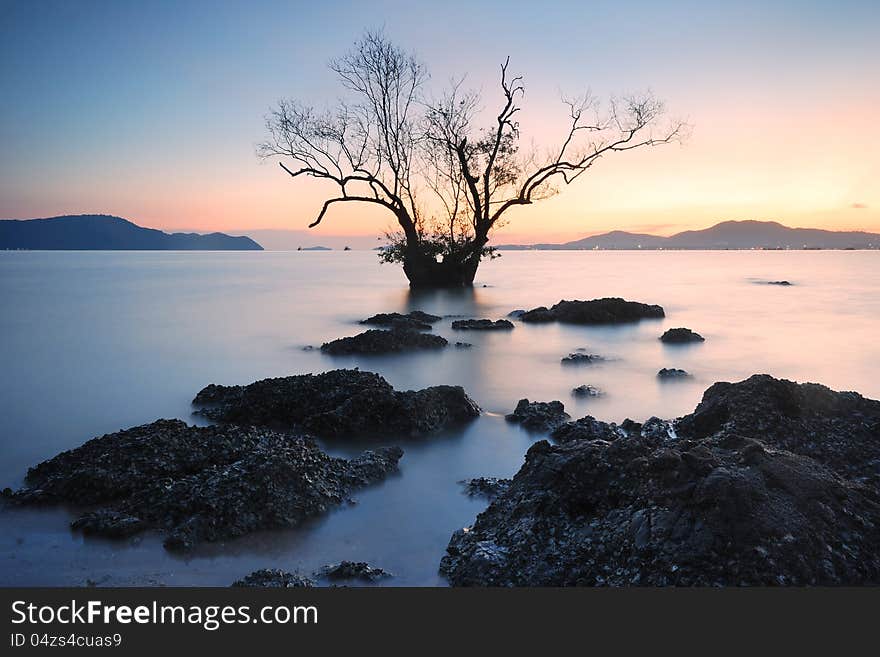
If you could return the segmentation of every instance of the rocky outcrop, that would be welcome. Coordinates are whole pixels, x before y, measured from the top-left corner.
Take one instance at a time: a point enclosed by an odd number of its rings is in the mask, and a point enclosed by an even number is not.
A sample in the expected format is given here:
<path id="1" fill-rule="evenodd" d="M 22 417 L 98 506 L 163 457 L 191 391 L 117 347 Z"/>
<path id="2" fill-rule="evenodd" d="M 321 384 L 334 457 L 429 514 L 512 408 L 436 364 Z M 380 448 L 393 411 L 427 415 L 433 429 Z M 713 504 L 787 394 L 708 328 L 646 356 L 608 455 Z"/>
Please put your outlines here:
<path id="1" fill-rule="evenodd" d="M 464 486 L 465 492 L 468 496 L 475 497 L 479 496 L 491 499 L 506 491 L 510 487 L 511 480 L 502 478 L 492 477 L 478 477 L 472 479 L 459 482 Z"/>
<path id="2" fill-rule="evenodd" d="M 388 330 L 371 329 L 354 336 L 341 338 L 322 344 L 321 351 L 331 355 L 384 354 L 429 349 L 439 349 L 447 346 L 448 342 L 445 338 L 437 335 L 425 333 L 409 328 L 396 328 Z"/>
<path id="3" fill-rule="evenodd" d="M 392 577 L 392 574 L 380 568 L 371 566 L 365 562 L 343 561 L 339 563 L 326 565 L 317 574 L 331 580 L 349 580 L 354 579 L 372 582 L 382 579 Z"/>
<path id="4" fill-rule="evenodd" d="M 440 320 L 441 317 L 420 311 L 413 311 L 404 315 L 396 312 L 390 313 L 382 313 L 374 315 L 360 322 L 365 325 L 375 325 L 390 328 L 402 329 L 431 330 L 432 324 Z"/>
<path id="5" fill-rule="evenodd" d="M 574 421 L 565 423 L 560 425 L 552 432 L 551 437 L 557 442 L 562 443 L 583 440 L 596 440 L 613 441 L 626 433 L 621 429 L 615 424 L 600 421 L 589 415 Z"/>
<path id="6" fill-rule="evenodd" d="M 571 440 L 556 447 L 543 440 L 533 445 L 507 491 L 497 497 L 471 528 L 453 534 L 440 568 L 453 585 L 551 586 L 564 585 L 732 586 L 745 585 L 880 585 L 880 491 L 877 486 L 880 403 L 811 384 L 802 385 L 758 375 L 738 384 L 717 384 L 708 390 L 694 413 L 678 420 L 675 431 L 655 418 L 619 437 Z"/>
<path id="7" fill-rule="evenodd" d="M 457 320 L 452 322 L 452 328 L 456 330 L 510 330 L 514 328 L 513 323 L 505 319 L 500 319 L 495 321 L 488 319 L 467 319 L 463 320 Z"/>
<path id="8" fill-rule="evenodd" d="M 642 319 L 663 318 L 666 314 L 661 306 L 629 301 L 619 298 L 603 298 L 586 301 L 576 300 L 571 301 L 563 300 L 550 308 L 540 307 L 527 311 L 520 316 L 521 321 L 526 322 L 539 323 L 556 321 L 565 323 L 582 324 L 605 324 L 634 322 Z"/>
<path id="9" fill-rule="evenodd" d="M 600 389 L 588 384 L 583 384 L 572 389 L 572 395 L 576 397 L 596 397 L 601 396 L 605 393 Z"/>
<path id="10" fill-rule="evenodd" d="M 513 412 L 505 416 L 508 422 L 517 423 L 530 430 L 548 432 L 570 419 L 569 414 L 565 412 L 563 403 L 559 400 L 548 402 L 532 402 L 527 399 L 521 399 Z"/>
<path id="11" fill-rule="evenodd" d="M 705 338 L 688 328 L 682 328 L 672 328 L 665 331 L 659 339 L 664 343 L 673 344 L 678 344 L 700 342 L 705 341 Z"/>
<path id="12" fill-rule="evenodd" d="M 278 569 L 260 569 L 233 583 L 233 587 L 281 588 L 291 588 L 314 587 L 315 581 L 298 573 L 292 573 Z"/>
<path id="13" fill-rule="evenodd" d="M 309 438 L 253 428 L 189 426 L 178 420 L 162 420 L 93 439 L 78 448 L 60 454 L 28 470 L 25 489 L 5 492 L 12 501 L 25 504 L 45 503 L 95 507 L 74 522 L 73 527 L 95 534 L 118 537 L 148 528 L 164 531 L 168 549 L 187 549 L 200 542 L 225 540 L 259 530 L 294 526 L 347 500 L 353 490 L 384 479 L 396 466 L 403 453 L 399 447 L 386 447 L 365 452 L 353 461 L 328 456 Z"/>
<path id="14" fill-rule="evenodd" d="M 691 375 L 685 370 L 677 368 L 663 368 L 657 372 L 657 377 L 664 380 L 679 379 L 689 378 Z"/>
<path id="15" fill-rule="evenodd" d="M 323 437 L 332 438 L 351 435 L 380 435 L 412 436 L 424 435 L 477 417 L 481 409 L 459 386 L 436 386 L 416 391 L 396 391 L 382 376 L 369 372 L 341 369 L 318 374 L 309 374 L 261 380 L 246 386 L 231 386 L 209 385 L 197 394 L 193 403 L 204 408 L 199 412 L 214 421 L 263 426 L 278 426 L 297 429 Z"/>

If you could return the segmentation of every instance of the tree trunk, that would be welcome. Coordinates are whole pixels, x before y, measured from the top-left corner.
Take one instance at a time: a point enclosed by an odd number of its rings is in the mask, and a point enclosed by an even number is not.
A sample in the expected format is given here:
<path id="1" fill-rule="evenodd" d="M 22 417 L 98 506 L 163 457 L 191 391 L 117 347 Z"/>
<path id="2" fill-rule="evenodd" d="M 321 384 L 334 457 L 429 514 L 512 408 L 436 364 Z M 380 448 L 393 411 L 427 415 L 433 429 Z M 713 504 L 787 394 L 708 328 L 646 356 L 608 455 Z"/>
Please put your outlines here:
<path id="1" fill-rule="evenodd" d="M 479 255 L 475 255 L 462 259 L 447 255 L 441 262 L 420 253 L 412 253 L 405 256 L 403 267 L 411 288 L 454 288 L 471 287 L 479 264 Z"/>

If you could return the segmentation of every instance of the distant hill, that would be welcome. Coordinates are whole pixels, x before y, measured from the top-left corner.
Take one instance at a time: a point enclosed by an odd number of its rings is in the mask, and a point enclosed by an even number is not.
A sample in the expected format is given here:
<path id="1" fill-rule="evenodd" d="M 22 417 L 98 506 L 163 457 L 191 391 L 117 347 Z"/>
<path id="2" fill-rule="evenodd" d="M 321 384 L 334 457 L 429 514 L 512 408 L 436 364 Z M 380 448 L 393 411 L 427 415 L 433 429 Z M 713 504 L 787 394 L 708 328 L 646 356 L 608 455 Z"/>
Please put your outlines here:
<path id="1" fill-rule="evenodd" d="M 850 232 L 803 228 L 792 228 L 773 221 L 750 221 L 726 221 L 702 230 L 684 231 L 668 237 L 615 231 L 560 244 L 501 245 L 496 248 L 503 250 L 576 250 L 607 249 L 611 250 L 694 249 L 716 250 L 737 249 L 880 249 L 880 234 L 863 232 Z"/>
<path id="2" fill-rule="evenodd" d="M 47 218 L 23 220 L 0 220 L 0 249 L 59 250 L 263 250 L 260 245 L 246 236 L 235 237 L 220 233 L 201 234 L 191 233 L 166 233 L 159 230 L 141 227 L 123 218 L 107 215 L 69 215 Z"/>

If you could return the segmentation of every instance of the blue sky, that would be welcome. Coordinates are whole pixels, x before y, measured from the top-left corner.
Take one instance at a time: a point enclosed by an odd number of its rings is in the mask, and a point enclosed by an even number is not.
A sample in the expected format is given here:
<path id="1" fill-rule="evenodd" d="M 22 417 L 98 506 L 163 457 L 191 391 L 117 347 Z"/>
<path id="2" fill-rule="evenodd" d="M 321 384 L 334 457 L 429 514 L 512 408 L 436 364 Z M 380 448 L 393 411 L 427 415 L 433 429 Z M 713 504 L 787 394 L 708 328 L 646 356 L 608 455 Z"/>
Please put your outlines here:
<path id="1" fill-rule="evenodd" d="M 0 0 L 0 216 L 10 218 L 99 211 L 121 214 L 157 228 L 301 228 L 320 201 L 321 189 L 283 180 L 272 167 L 257 163 L 253 146 L 263 136 L 263 115 L 281 95 L 322 103 L 333 101 L 340 92 L 325 62 L 345 51 L 366 28 L 384 27 L 387 34 L 428 62 L 435 86 L 461 74 L 491 95 L 499 62 L 511 54 L 514 67 L 525 75 L 527 90 L 524 126 L 549 139 L 560 91 L 577 92 L 588 86 L 600 95 L 652 88 L 695 126 L 693 142 L 671 155 L 635 156 L 630 163 L 614 163 L 563 201 L 551 201 L 551 234 L 578 235 L 608 226 L 693 226 L 715 218 L 786 218 L 790 208 L 790 223 L 880 227 L 876 186 L 880 140 L 874 115 L 880 95 L 880 2 L 567 2 L 515 4 L 507 2 L 149 2 L 109 1 L 49 2 Z M 343 216 L 327 230 L 368 233 L 382 228 L 381 219 Z M 510 230 L 531 233 L 537 228 L 519 220 Z M 845 212 L 860 204 L 865 212 Z"/>

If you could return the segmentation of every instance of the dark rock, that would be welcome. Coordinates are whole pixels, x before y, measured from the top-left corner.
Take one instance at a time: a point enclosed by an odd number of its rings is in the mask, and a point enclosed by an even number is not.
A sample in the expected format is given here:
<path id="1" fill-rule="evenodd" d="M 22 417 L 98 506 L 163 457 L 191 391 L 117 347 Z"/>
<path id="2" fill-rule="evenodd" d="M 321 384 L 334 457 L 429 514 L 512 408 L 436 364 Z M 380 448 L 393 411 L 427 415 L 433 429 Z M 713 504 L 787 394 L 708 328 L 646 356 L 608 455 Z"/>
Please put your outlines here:
<path id="1" fill-rule="evenodd" d="M 315 581 L 298 573 L 292 573 L 278 569 L 261 569 L 251 573 L 242 579 L 232 583 L 233 587 L 283 588 L 290 588 L 311 587 L 315 586 Z"/>
<path id="2" fill-rule="evenodd" d="M 333 355 L 380 354 L 427 349 L 437 349 L 445 347 L 448 343 L 446 339 L 437 335 L 423 333 L 409 328 L 387 330 L 372 329 L 353 336 L 338 339 L 322 344 L 321 351 Z"/>
<path id="3" fill-rule="evenodd" d="M 519 318 L 525 322 L 545 322 L 556 321 L 565 323 L 584 324 L 603 324 L 632 322 L 648 318 L 661 318 L 665 316 L 663 308 L 658 305 L 650 305 L 637 302 L 627 301 L 621 298 L 604 298 L 585 301 L 576 300 L 570 301 L 562 300 L 550 308 L 540 307 L 526 312 Z"/>
<path id="4" fill-rule="evenodd" d="M 520 399 L 513 413 L 504 416 L 510 422 L 517 423 L 530 430 L 548 432 L 570 419 L 569 415 L 565 412 L 563 403 L 559 401 L 543 402 L 531 402 L 527 399 Z"/>
<path id="5" fill-rule="evenodd" d="M 461 343 L 460 341 L 455 343 L 454 347 L 461 349 L 465 349 L 473 347 L 472 343 L 462 342 Z"/>
<path id="6" fill-rule="evenodd" d="M 557 442 L 562 443 L 580 440 L 598 440 L 611 441 L 619 438 L 622 434 L 617 425 L 597 420 L 591 416 L 586 416 L 575 421 L 563 423 L 552 432 L 551 437 Z"/>
<path id="7" fill-rule="evenodd" d="M 467 319 L 465 320 L 456 320 L 452 322 L 452 328 L 458 330 L 509 330 L 514 328 L 513 322 L 503 319 L 493 321 L 489 319 Z"/>
<path id="8" fill-rule="evenodd" d="M 370 325 L 376 325 L 390 328 L 405 329 L 428 330 L 432 329 L 431 324 L 440 320 L 439 316 L 433 315 L 419 311 L 413 311 L 407 314 L 395 313 L 381 313 L 370 317 L 360 322 L 361 324 Z"/>
<path id="9" fill-rule="evenodd" d="M 596 362 L 602 361 L 605 359 L 598 355 L 581 352 L 573 352 L 561 359 L 562 364 L 590 364 Z"/>
<path id="10" fill-rule="evenodd" d="M 264 426 L 295 428 L 324 437 L 330 438 L 355 434 L 372 434 L 414 436 L 433 432 L 478 417 L 480 409 L 459 386 L 436 386 L 417 391 L 397 391 L 383 378 L 377 374 L 355 370 L 334 370 L 317 375 L 309 374 L 261 380 L 246 386 L 229 386 L 209 385 L 198 393 L 192 403 L 206 407 L 199 413 L 215 421 Z"/>
<path id="11" fill-rule="evenodd" d="M 108 509 L 102 509 L 82 515 L 71 523 L 71 529 L 81 531 L 85 534 L 94 534 L 114 538 L 121 538 L 133 535 L 142 531 L 149 526 L 139 518 L 128 514 Z"/>
<path id="12" fill-rule="evenodd" d="M 675 344 L 697 342 L 701 342 L 706 341 L 702 336 L 688 328 L 671 328 L 666 331 L 659 339 L 665 343 Z"/>
<path id="13" fill-rule="evenodd" d="M 765 375 L 756 375 L 737 383 L 718 382 L 706 390 L 700 403 L 692 414 L 680 418 L 675 426 L 677 432 L 686 437 L 703 438 L 722 430 L 758 438 L 766 445 L 816 459 L 845 477 L 880 485 L 880 402 L 865 398 L 854 392 L 835 392 L 824 386 L 811 383 L 799 384 Z"/>
<path id="14" fill-rule="evenodd" d="M 738 384 L 717 384 L 708 390 L 696 412 L 678 421 L 679 439 L 656 417 L 645 422 L 640 432 L 612 440 L 576 440 L 554 446 L 543 440 L 532 446 L 508 490 L 494 499 L 470 529 L 453 533 L 440 569 L 453 585 L 506 586 L 611 585 L 615 586 L 880 585 L 880 492 L 877 485 L 878 416 L 880 404 L 851 393 L 836 393 L 820 386 L 795 384 L 766 377 L 754 377 Z"/>
<path id="15" fill-rule="evenodd" d="M 572 389 L 572 394 L 577 397 L 597 397 L 604 394 L 601 390 L 591 385 L 585 384 L 576 387 Z"/>
<path id="16" fill-rule="evenodd" d="M 675 379 L 686 378 L 691 376 L 689 373 L 682 369 L 674 368 L 663 368 L 658 371 L 657 377 L 661 379 Z"/>
<path id="17" fill-rule="evenodd" d="M 398 447 L 387 447 L 365 452 L 353 461 L 328 456 L 309 438 L 253 428 L 189 426 L 177 419 L 160 421 L 92 439 L 78 448 L 63 453 L 28 470 L 26 487 L 14 493 L 10 499 L 21 504 L 58 503 L 97 507 L 73 522 L 73 526 L 87 532 L 118 537 L 150 527 L 166 531 L 166 548 L 186 549 L 201 541 L 224 540 L 259 530 L 294 526 L 347 500 L 351 491 L 380 480 L 396 468 L 403 451 Z"/>
<path id="18" fill-rule="evenodd" d="M 786 280 L 780 280 L 778 281 L 768 281 L 767 284 L 772 285 L 786 286 L 790 286 L 793 284 L 792 283 Z"/>
<path id="19" fill-rule="evenodd" d="M 527 312 L 525 309 L 517 309 L 508 313 L 507 317 L 514 319 L 517 319 Z"/>
<path id="20" fill-rule="evenodd" d="M 358 579 L 372 582 L 380 579 L 392 577 L 392 574 L 380 568 L 372 567 L 366 562 L 343 561 L 337 564 L 330 564 L 322 568 L 318 574 L 331 580 L 352 579 Z"/>
<path id="21" fill-rule="evenodd" d="M 479 477 L 459 482 L 465 486 L 465 492 L 470 496 L 483 496 L 491 499 L 506 491 L 512 480 L 493 477 Z"/>

